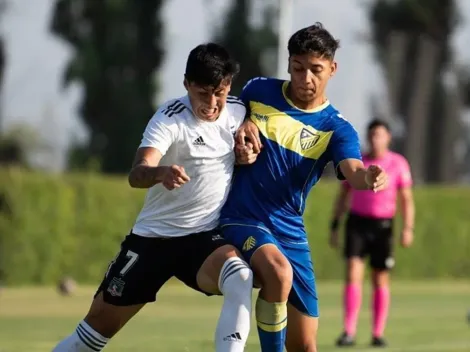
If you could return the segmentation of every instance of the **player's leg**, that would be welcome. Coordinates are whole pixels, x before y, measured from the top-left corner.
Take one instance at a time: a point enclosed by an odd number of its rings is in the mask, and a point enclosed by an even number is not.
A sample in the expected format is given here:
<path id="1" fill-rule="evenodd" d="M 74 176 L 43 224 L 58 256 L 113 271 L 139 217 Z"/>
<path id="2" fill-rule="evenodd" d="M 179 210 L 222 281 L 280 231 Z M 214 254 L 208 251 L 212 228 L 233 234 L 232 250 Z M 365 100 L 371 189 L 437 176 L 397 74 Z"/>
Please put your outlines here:
<path id="1" fill-rule="evenodd" d="M 121 245 L 121 250 L 116 258 L 110 264 L 106 274 L 94 298 L 89 311 L 84 320 L 79 323 L 74 333 L 63 340 L 54 348 L 53 352 L 94 352 L 101 351 L 112 337 L 147 303 L 155 300 L 155 295 L 158 290 L 171 275 L 169 268 L 174 264 L 155 262 L 163 259 L 164 254 L 169 251 L 161 245 L 158 239 L 142 237 L 130 234 Z M 153 268 L 160 268 L 159 273 Z"/>
<path id="2" fill-rule="evenodd" d="M 346 261 L 345 282 L 343 290 L 343 332 L 336 342 L 337 346 L 350 346 L 355 344 L 355 337 L 357 329 L 357 325 L 362 301 L 362 287 L 365 268 L 364 257 L 367 253 L 368 248 L 365 230 L 360 218 L 351 214 L 346 223 L 345 236 L 344 256 Z"/>
<path id="3" fill-rule="evenodd" d="M 287 352 L 316 352 L 317 348 L 316 346 L 318 326 L 319 321 L 318 317 L 312 317 L 305 314 L 296 308 L 290 303 L 288 303 L 288 321 L 286 347 Z"/>
<path id="4" fill-rule="evenodd" d="M 286 348 L 288 352 L 317 352 L 317 335 L 319 311 L 315 277 L 311 258 L 310 251 L 307 245 L 300 245 L 296 248 L 291 246 L 288 247 L 284 246 L 283 251 L 291 264 L 293 269 L 293 281 L 292 288 L 289 295 L 288 310 L 288 318 Z"/>
<path id="5" fill-rule="evenodd" d="M 182 260 L 176 276 L 186 284 L 209 295 L 218 295 L 223 294 L 224 299 L 215 334 L 215 346 L 217 352 L 243 352 L 250 330 L 252 303 L 253 273 L 236 248 L 225 241 L 217 230 L 205 233 L 190 236 L 184 245 L 186 259 Z"/>
<path id="6" fill-rule="evenodd" d="M 378 347 L 384 347 L 386 343 L 383 337 L 389 312 L 390 302 L 390 276 L 389 271 L 394 267 L 393 250 L 393 235 L 392 220 L 388 221 L 381 221 L 377 222 L 377 228 L 374 232 L 373 240 L 371 250 L 370 264 L 372 269 L 372 285 L 373 292 L 371 305 L 372 311 L 372 320 L 373 324 L 372 339 L 372 345 Z"/>
<path id="7" fill-rule="evenodd" d="M 292 268 L 288 260 L 278 247 L 278 243 L 270 233 L 258 227 L 249 225 L 245 226 L 239 225 L 223 225 L 223 231 L 224 237 L 240 249 L 246 260 L 250 263 L 256 279 L 261 287 L 256 303 L 255 311 L 261 347 L 261 352 L 282 352 L 285 344 L 287 320 L 287 301 L 292 285 Z"/>

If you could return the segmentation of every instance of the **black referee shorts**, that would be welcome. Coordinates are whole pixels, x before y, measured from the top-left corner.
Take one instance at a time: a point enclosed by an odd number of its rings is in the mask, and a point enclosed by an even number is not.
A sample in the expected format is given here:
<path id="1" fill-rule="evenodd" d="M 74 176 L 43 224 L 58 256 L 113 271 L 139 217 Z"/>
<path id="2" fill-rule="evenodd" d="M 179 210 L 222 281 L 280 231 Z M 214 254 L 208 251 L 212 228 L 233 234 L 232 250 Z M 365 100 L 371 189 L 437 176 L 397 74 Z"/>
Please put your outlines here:
<path id="1" fill-rule="evenodd" d="M 381 270 L 388 270 L 392 269 L 395 263 L 393 256 L 393 219 L 387 218 L 374 218 L 361 216 L 350 213 L 346 223 L 345 239 L 344 254 L 345 258 L 357 257 L 364 258 L 368 255 L 371 268 Z"/>

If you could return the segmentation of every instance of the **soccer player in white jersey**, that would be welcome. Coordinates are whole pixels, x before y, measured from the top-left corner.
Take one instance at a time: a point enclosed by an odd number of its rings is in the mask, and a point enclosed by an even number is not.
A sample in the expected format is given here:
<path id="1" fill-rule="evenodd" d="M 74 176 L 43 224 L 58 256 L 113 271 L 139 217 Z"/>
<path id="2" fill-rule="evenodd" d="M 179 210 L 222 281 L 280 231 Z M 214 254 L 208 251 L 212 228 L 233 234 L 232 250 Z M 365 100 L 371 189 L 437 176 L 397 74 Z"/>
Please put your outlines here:
<path id="1" fill-rule="evenodd" d="M 219 212 L 228 195 L 235 161 L 234 148 L 234 134 L 243 121 L 246 113 L 245 106 L 238 99 L 228 96 L 233 78 L 238 72 L 239 66 L 220 45 L 210 43 L 193 48 L 188 58 L 184 82 L 188 95 L 166 102 L 156 113 L 147 125 L 129 177 L 131 187 L 149 189 L 142 209 L 131 232 L 122 242 L 120 252 L 110 264 L 103 280 L 96 293 L 89 312 L 73 333 L 56 346 L 53 352 L 100 352 L 112 337 L 147 303 L 155 301 L 157 292 L 170 277 L 175 277 L 190 287 L 207 295 L 224 294 L 224 302 L 216 330 L 215 343 L 217 352 L 236 352 L 243 351 L 250 330 L 251 298 L 253 279 L 252 271 L 235 248 L 227 244 L 218 231 Z M 254 162 L 256 155 L 247 151 L 239 162 L 248 164 Z"/>

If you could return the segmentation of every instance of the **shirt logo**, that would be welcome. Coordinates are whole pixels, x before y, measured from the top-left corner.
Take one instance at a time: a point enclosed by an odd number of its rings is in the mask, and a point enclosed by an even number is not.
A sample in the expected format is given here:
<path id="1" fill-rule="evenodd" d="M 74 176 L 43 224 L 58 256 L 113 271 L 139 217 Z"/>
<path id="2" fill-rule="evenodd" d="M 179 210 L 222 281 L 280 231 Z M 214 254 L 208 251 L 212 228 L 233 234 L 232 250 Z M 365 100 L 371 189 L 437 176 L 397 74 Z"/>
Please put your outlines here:
<path id="1" fill-rule="evenodd" d="M 252 236 L 250 236 L 244 243 L 242 249 L 242 250 L 246 252 L 252 249 L 256 246 L 256 241 L 254 237 Z"/>
<path id="2" fill-rule="evenodd" d="M 300 143 L 302 150 L 307 150 L 311 148 L 317 143 L 321 136 L 310 131 L 305 128 L 303 128 L 300 133 Z"/>
<path id="3" fill-rule="evenodd" d="M 202 136 L 200 136 L 195 140 L 193 141 L 193 145 L 198 146 L 205 146 L 206 144 Z"/>
<path id="4" fill-rule="evenodd" d="M 269 118 L 267 117 L 269 116 L 264 115 L 254 112 L 251 114 L 257 119 L 264 122 L 267 122 Z"/>

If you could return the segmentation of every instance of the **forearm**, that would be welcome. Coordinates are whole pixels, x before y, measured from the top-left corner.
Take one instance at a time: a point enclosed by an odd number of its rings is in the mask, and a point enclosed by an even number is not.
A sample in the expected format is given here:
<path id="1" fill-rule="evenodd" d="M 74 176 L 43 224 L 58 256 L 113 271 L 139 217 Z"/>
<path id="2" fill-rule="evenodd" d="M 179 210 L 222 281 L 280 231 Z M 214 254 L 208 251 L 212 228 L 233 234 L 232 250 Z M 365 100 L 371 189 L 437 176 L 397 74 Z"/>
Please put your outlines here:
<path id="1" fill-rule="evenodd" d="M 340 192 L 337 197 L 335 203 L 333 210 L 333 219 L 340 220 L 345 213 L 347 212 L 349 204 L 349 189 L 342 185 L 341 188 Z"/>
<path id="2" fill-rule="evenodd" d="M 128 179 L 130 186 L 134 188 L 150 188 L 157 184 L 162 182 L 165 168 L 167 167 L 162 166 L 158 166 L 154 167 L 144 164 L 135 165 L 129 174 Z"/>
<path id="3" fill-rule="evenodd" d="M 354 170 L 347 175 L 345 175 L 346 178 L 351 187 L 356 190 L 369 190 L 371 185 L 368 184 L 367 181 L 366 177 L 367 171 L 366 169 L 362 167 L 363 168 L 358 168 Z"/>
<path id="4" fill-rule="evenodd" d="M 406 229 L 414 229 L 415 215 L 415 207 L 414 202 L 412 198 L 408 199 L 403 199 L 401 203 L 401 208 L 403 224 L 403 228 Z"/>
<path id="5" fill-rule="evenodd" d="M 347 205 L 345 199 L 342 199 L 338 198 L 335 205 L 333 212 L 333 219 L 338 221 L 341 220 L 342 216 L 346 213 L 347 209 Z"/>

